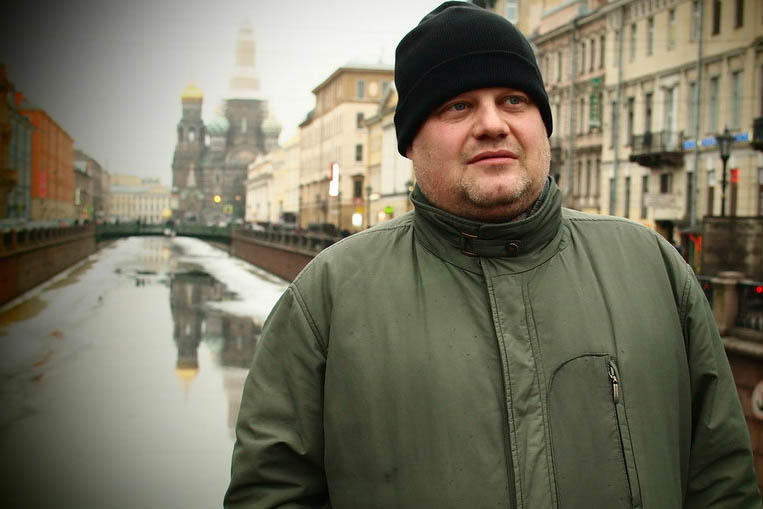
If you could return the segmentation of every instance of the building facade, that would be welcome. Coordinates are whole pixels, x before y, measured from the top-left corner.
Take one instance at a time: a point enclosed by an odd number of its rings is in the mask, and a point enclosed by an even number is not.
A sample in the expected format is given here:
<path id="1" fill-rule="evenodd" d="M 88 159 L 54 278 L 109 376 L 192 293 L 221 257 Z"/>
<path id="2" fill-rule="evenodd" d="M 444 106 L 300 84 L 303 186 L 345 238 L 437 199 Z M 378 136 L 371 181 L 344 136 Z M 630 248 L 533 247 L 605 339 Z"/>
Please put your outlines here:
<path id="1" fill-rule="evenodd" d="M 19 112 L 18 107 L 23 101 L 21 93 L 15 90 L 12 84 L 5 75 L 4 67 L 0 67 L 0 86 L 2 98 L 0 105 L 0 218 L 6 218 L 13 221 L 22 221 L 30 219 L 31 209 L 32 151 L 32 137 L 33 127 L 30 120 Z"/>
<path id="2" fill-rule="evenodd" d="M 192 83 L 181 94 L 182 115 L 177 127 L 177 140 L 173 160 L 173 192 L 177 196 L 178 208 L 174 213 L 178 219 L 216 224 L 244 218 L 247 169 L 259 154 L 264 154 L 277 146 L 281 127 L 268 112 L 267 102 L 259 97 L 259 87 L 254 67 L 255 45 L 251 27 L 245 26 L 240 29 L 236 46 L 235 65 L 228 95 L 221 106 L 219 115 L 207 126 L 202 119 L 203 92 Z"/>
<path id="3" fill-rule="evenodd" d="M 170 189 L 160 184 L 159 179 L 150 178 L 144 179 L 131 176 L 113 175 L 113 181 L 117 183 L 110 188 L 110 198 L 111 204 L 109 222 L 130 222 L 137 221 L 147 224 L 160 224 L 170 218 L 172 213 L 171 206 L 171 194 Z"/>
<path id="4" fill-rule="evenodd" d="M 392 83 L 394 70 L 388 65 L 370 65 L 349 63 L 336 70 L 312 91 L 316 99 L 315 108 L 300 125 L 299 225 L 304 228 L 313 223 L 332 223 L 340 230 L 357 231 L 367 226 L 366 202 L 365 195 L 368 148 L 368 134 L 365 119 L 377 114 L 378 104 Z"/>
<path id="5" fill-rule="evenodd" d="M 24 100 L 18 109 L 30 122 L 33 127 L 31 149 L 31 161 L 30 220 L 75 220 L 74 197 L 74 139 L 43 110 Z"/>
<path id="6" fill-rule="evenodd" d="M 108 205 L 109 201 L 108 196 L 109 189 L 108 174 L 97 161 L 82 150 L 75 149 L 74 156 L 75 180 L 75 207 L 78 219 L 103 220 L 109 216 Z M 78 180 L 82 183 L 89 182 L 87 189 L 82 188 L 77 182 L 77 172 L 88 176 L 87 180 L 81 175 Z M 82 199 L 82 192 L 86 192 L 90 202 L 85 205 Z"/>
<path id="7" fill-rule="evenodd" d="M 545 0 L 541 2 L 520 2 L 518 24 L 531 38 L 548 93 L 554 121 L 551 173 L 563 189 L 565 206 L 587 211 L 623 216 L 650 226 L 678 246 L 697 270 L 702 218 L 721 215 L 763 216 L 763 76 L 763 6 L 759 1 L 677 0 L 575 1 Z M 733 138 L 725 179 L 717 138 L 727 128 Z M 492 9 L 505 16 L 503 1 L 495 1 Z"/>
<path id="8" fill-rule="evenodd" d="M 398 153 L 397 146 L 397 138 L 394 123 L 394 114 L 398 98 L 394 84 L 387 91 L 379 105 L 376 114 L 366 121 L 368 132 L 368 152 L 367 221 L 370 226 L 390 220 L 410 210 L 412 206 L 408 195 L 412 189 L 414 180 L 412 162 Z"/>

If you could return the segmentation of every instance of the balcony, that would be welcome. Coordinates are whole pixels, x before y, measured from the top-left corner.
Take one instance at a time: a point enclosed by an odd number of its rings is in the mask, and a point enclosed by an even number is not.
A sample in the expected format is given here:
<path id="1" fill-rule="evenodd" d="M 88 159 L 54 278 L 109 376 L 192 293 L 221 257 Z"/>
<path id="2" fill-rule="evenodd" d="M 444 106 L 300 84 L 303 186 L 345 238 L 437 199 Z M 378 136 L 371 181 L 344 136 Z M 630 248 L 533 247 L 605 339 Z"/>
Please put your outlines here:
<path id="1" fill-rule="evenodd" d="M 759 117 L 754 119 L 753 126 L 753 136 L 752 145 L 755 150 L 763 151 L 763 117 Z"/>
<path id="2" fill-rule="evenodd" d="M 641 135 L 635 135 L 632 139 L 632 149 L 630 157 L 631 161 L 650 168 L 669 166 L 679 167 L 683 165 L 682 137 L 682 133 L 666 131 L 658 132 L 647 132 Z"/>

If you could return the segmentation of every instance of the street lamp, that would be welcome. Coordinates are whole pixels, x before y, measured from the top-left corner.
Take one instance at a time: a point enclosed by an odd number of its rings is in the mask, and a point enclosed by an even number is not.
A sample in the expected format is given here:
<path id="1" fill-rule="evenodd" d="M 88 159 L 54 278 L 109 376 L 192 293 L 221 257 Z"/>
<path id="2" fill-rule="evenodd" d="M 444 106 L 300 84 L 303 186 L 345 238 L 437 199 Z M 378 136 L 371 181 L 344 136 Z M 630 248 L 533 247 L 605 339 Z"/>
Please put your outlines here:
<path id="1" fill-rule="evenodd" d="M 370 228 L 370 219 L 371 215 L 370 208 L 371 201 L 372 185 L 371 187 L 370 185 L 366 187 L 366 228 Z"/>
<path id="2" fill-rule="evenodd" d="M 730 153 L 730 147 L 734 137 L 729 132 L 727 127 L 726 127 L 723 134 L 716 135 L 715 137 L 719 147 L 720 155 L 723 164 L 722 169 L 722 175 L 721 208 L 721 217 L 725 216 L 726 189 L 727 183 L 727 163 Z"/>

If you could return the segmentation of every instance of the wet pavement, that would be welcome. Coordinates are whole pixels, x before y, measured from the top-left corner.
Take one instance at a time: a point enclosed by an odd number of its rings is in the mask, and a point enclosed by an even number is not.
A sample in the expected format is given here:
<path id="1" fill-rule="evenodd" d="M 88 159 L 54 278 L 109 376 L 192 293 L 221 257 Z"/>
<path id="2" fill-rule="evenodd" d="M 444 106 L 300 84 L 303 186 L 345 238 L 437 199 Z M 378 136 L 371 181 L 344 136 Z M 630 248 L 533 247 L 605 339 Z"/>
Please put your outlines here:
<path id="1" fill-rule="evenodd" d="M 197 508 L 219 507 L 229 479 L 230 456 L 234 439 L 233 429 L 245 378 L 264 317 L 287 284 L 198 240 L 157 237 L 136 237 L 117 241 L 53 280 L 0 310 L 0 507 Z"/>

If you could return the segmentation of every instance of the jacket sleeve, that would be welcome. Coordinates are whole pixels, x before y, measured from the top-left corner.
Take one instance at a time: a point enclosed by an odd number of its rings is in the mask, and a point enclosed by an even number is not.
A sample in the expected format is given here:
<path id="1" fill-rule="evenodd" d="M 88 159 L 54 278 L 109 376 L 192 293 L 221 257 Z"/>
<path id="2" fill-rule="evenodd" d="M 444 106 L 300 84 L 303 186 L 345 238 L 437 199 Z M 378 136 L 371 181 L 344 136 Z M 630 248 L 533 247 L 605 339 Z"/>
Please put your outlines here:
<path id="1" fill-rule="evenodd" d="M 692 394 L 692 433 L 688 481 L 684 508 L 762 508 L 754 466 L 748 430 L 724 348 L 708 303 L 688 266 L 683 292 L 682 315 L 687 344 Z"/>
<path id="2" fill-rule="evenodd" d="M 318 330 L 307 314 L 297 290 L 294 286 L 290 286 L 278 302 L 265 323 L 244 388 L 236 429 L 236 440 L 233 451 L 230 486 L 225 496 L 224 506 L 231 508 L 274 508 L 279 507 L 300 508 L 329 506 L 323 463 L 323 385 L 325 366 L 325 350 L 318 339 Z"/>

